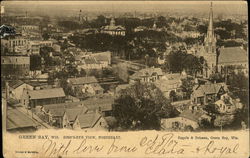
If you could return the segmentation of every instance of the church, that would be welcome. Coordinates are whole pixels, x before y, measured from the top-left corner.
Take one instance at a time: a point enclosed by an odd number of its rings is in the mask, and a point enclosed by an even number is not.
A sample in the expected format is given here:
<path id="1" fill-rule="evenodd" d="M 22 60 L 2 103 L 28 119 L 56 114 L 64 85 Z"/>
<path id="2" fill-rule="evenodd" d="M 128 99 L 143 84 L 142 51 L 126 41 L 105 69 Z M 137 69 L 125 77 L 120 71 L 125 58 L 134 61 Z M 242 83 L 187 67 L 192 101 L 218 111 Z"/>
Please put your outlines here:
<path id="1" fill-rule="evenodd" d="M 204 43 L 203 47 L 200 52 L 204 59 L 205 59 L 206 63 L 203 70 L 203 77 L 205 78 L 209 78 L 212 74 L 217 73 L 225 74 L 226 72 L 226 68 L 229 67 L 234 68 L 237 72 L 241 71 L 248 75 L 248 56 L 247 51 L 246 51 L 241 47 L 220 47 L 222 48 L 217 47 L 216 42 L 217 42 L 215 32 L 214 34 L 213 18 L 213 14 L 212 1 L 211 3 L 209 15 L 209 19 L 207 33 L 204 39 Z"/>

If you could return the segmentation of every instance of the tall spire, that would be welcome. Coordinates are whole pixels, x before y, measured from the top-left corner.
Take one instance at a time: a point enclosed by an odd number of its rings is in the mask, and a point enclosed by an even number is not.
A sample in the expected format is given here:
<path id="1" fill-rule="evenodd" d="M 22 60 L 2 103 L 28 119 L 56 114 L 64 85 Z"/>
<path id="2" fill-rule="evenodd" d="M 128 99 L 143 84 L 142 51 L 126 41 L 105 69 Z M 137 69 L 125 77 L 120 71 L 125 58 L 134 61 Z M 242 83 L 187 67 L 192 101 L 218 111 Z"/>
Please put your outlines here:
<path id="1" fill-rule="evenodd" d="M 214 33 L 213 22 L 213 6 L 211 1 L 209 16 L 209 20 L 208 25 L 207 34 L 204 41 L 205 43 L 206 52 L 209 53 L 215 53 L 216 43 L 216 38 Z"/>
<path id="2" fill-rule="evenodd" d="M 211 1 L 209 16 L 209 24 L 208 28 L 207 33 L 208 38 L 213 38 L 214 34 L 213 25 L 213 10 L 212 6 L 213 8 L 212 3 Z"/>

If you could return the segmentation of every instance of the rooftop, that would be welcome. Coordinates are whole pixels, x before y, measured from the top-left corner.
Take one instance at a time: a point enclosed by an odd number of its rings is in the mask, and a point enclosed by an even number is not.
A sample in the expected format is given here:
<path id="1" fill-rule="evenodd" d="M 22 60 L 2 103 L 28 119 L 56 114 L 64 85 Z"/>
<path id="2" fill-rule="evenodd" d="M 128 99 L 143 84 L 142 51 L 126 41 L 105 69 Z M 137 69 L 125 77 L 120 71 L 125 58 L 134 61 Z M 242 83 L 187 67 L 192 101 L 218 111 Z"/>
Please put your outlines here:
<path id="1" fill-rule="evenodd" d="M 14 80 L 9 82 L 9 86 L 14 89 L 15 89 L 23 84 L 24 84 L 24 82 L 20 80 Z"/>
<path id="2" fill-rule="evenodd" d="M 133 78 L 140 78 L 146 76 L 152 76 L 156 74 L 159 75 L 163 75 L 163 73 L 161 69 L 162 68 L 147 68 L 143 69 L 135 73 L 130 77 Z"/>
<path id="3" fill-rule="evenodd" d="M 45 99 L 50 98 L 65 97 L 65 94 L 63 88 L 51 88 L 53 89 L 48 89 L 36 90 L 32 90 L 28 91 L 30 98 L 31 99 Z"/>
<path id="4" fill-rule="evenodd" d="M 248 56 L 246 51 L 240 47 L 224 47 L 226 48 L 221 48 L 220 51 L 220 55 L 218 57 L 218 64 L 234 63 L 243 62 L 248 62 Z"/>
<path id="5" fill-rule="evenodd" d="M 198 122 L 201 117 L 203 114 L 202 112 L 198 111 L 193 111 L 188 109 L 184 111 L 178 116 L 183 117 L 190 120 L 197 122 Z"/>
<path id="6" fill-rule="evenodd" d="M 94 113 L 96 112 L 92 113 L 89 113 L 78 115 L 78 118 L 80 125 L 81 128 L 90 128 L 94 127 L 94 126 L 101 117 L 102 116 L 98 113 Z"/>
<path id="7" fill-rule="evenodd" d="M 8 109 L 7 112 L 7 129 L 12 129 L 28 127 L 34 127 L 38 126 L 34 121 L 21 112 L 16 109 Z"/>
<path id="8" fill-rule="evenodd" d="M 76 85 L 86 84 L 93 83 L 97 83 L 98 82 L 96 78 L 93 76 L 87 76 L 89 77 L 85 77 L 73 78 L 69 78 L 68 80 L 71 84 Z"/>
<path id="9" fill-rule="evenodd" d="M 223 88 L 226 92 L 227 90 L 227 85 L 224 83 L 209 83 L 202 85 L 198 85 L 193 88 L 193 95 L 197 96 L 195 97 L 204 96 L 206 94 L 214 94 L 218 93 L 221 88 Z"/>

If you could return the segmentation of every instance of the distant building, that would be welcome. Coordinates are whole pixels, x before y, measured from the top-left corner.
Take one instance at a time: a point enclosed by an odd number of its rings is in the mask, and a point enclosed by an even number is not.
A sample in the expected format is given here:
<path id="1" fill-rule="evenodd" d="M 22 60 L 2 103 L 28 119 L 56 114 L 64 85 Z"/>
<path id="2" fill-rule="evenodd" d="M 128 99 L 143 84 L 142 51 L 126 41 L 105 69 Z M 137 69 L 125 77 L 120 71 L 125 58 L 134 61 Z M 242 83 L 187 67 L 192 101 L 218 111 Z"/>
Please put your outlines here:
<path id="1" fill-rule="evenodd" d="M 199 127 L 199 122 L 203 119 L 209 119 L 209 117 L 205 114 L 200 111 L 196 111 L 187 109 L 188 110 L 183 111 L 178 117 L 173 118 L 161 119 L 161 128 L 164 130 L 192 130 L 190 131 L 195 130 Z"/>
<path id="2" fill-rule="evenodd" d="M 34 87 L 28 84 L 23 82 L 24 81 L 18 80 L 13 80 L 15 81 L 10 81 L 9 83 L 10 97 L 21 102 L 21 98 L 23 93 L 25 89 L 28 90 L 33 90 L 34 88 Z"/>
<path id="3" fill-rule="evenodd" d="M 44 105 L 42 109 L 42 116 L 40 116 L 44 121 L 53 126 L 59 128 L 72 128 L 72 126 L 78 114 L 79 115 L 87 112 L 87 108 L 83 106 L 82 107 L 78 106 L 74 106 L 75 104 L 73 106 L 75 107 L 67 107 L 67 105 L 72 106 L 70 103 L 64 103 L 62 104 L 56 104 Z"/>
<path id="4" fill-rule="evenodd" d="M 89 76 L 91 77 L 84 77 L 74 78 L 70 78 L 69 77 L 68 82 L 72 90 L 74 91 L 75 95 L 81 97 L 83 95 L 98 95 L 103 94 L 103 88 L 99 85 L 97 79 L 93 76 Z"/>
<path id="5" fill-rule="evenodd" d="M 226 48 L 222 48 L 219 50 L 218 63 L 218 71 L 222 74 L 226 74 L 227 72 L 227 68 L 230 67 L 234 69 L 236 72 L 241 71 L 248 75 L 248 57 L 247 53 L 243 48 L 239 47 L 224 47 Z"/>
<path id="6" fill-rule="evenodd" d="M 143 26 L 139 26 L 135 28 L 134 31 L 134 32 L 138 32 L 142 31 L 147 30 L 147 27 Z"/>
<path id="7" fill-rule="evenodd" d="M 1 47 L 7 48 L 8 52 L 15 52 L 17 48 L 18 49 L 19 48 L 24 50 L 25 51 L 24 54 L 27 53 L 28 45 L 28 41 L 29 43 L 28 39 L 20 35 L 16 35 L 12 36 L 8 36 L 5 38 L 1 39 Z"/>
<path id="8" fill-rule="evenodd" d="M 40 106 L 48 104 L 52 104 L 63 103 L 65 102 L 65 97 L 66 97 L 63 89 L 61 88 L 54 88 L 50 89 L 34 90 L 25 90 L 22 96 L 21 102 L 24 107 L 29 108 L 35 108 L 36 106 Z"/>
<path id="9" fill-rule="evenodd" d="M 106 117 L 107 116 L 111 116 L 112 114 L 112 106 L 114 103 L 114 97 L 99 97 L 97 98 L 89 98 L 85 100 L 82 101 L 82 104 L 89 110 L 87 111 L 98 112 L 101 114 Z"/>
<path id="10" fill-rule="evenodd" d="M 191 99 L 194 104 L 205 105 L 210 104 L 208 103 L 213 103 L 220 99 L 220 97 L 228 91 L 227 87 L 225 83 L 207 83 L 203 85 L 196 85 L 193 89 L 193 93 L 191 95 Z"/>
<path id="11" fill-rule="evenodd" d="M 73 124 L 73 129 L 83 129 L 87 131 L 90 130 L 98 130 L 96 131 L 101 130 L 107 130 L 108 125 L 106 121 L 103 116 L 98 113 L 94 113 L 96 112 L 92 113 L 87 113 L 78 115 Z"/>
<path id="12" fill-rule="evenodd" d="M 22 25 L 21 28 L 24 32 L 37 31 L 39 31 L 39 26 L 35 25 Z"/>
<path id="13" fill-rule="evenodd" d="M 23 77 L 29 75 L 30 67 L 30 57 L 28 56 L 19 56 L 11 55 L 13 56 L 8 55 L 10 56 L 1 56 L 1 76 L 10 76 Z"/>
<path id="14" fill-rule="evenodd" d="M 35 55 L 33 54 L 39 55 L 40 53 L 40 44 L 36 42 L 30 41 L 29 44 L 29 54 Z"/>
<path id="15" fill-rule="evenodd" d="M 181 91 L 182 79 L 186 78 L 187 76 L 187 75 L 183 73 L 184 74 L 179 73 L 175 73 L 173 74 L 167 74 L 163 76 L 160 80 L 158 80 L 154 83 L 156 86 L 157 87 L 161 90 L 166 98 L 169 98 L 170 96 L 170 92 L 172 91 L 176 92 Z"/>
<path id="16" fill-rule="evenodd" d="M 215 104 L 219 112 L 223 114 L 228 113 L 226 114 L 231 114 L 235 112 L 237 108 L 238 109 L 242 109 L 243 108 L 243 104 L 241 103 L 240 103 L 239 99 L 235 99 L 237 100 L 231 98 L 228 94 L 225 94 L 221 96 L 220 99 L 221 100 L 216 101 Z"/>
<path id="17" fill-rule="evenodd" d="M 134 73 L 134 74 L 130 76 L 130 82 L 132 83 L 137 81 L 144 82 L 154 82 L 162 78 L 163 74 L 162 70 L 160 69 L 162 68 L 157 68 L 151 67 L 153 68 L 146 68 Z"/>
<path id="18" fill-rule="evenodd" d="M 216 37 L 214 31 L 213 22 L 213 18 L 212 1 L 211 4 L 209 16 L 209 24 L 207 32 L 207 35 L 205 36 L 204 43 L 204 49 L 203 56 L 206 61 L 207 65 L 208 66 L 204 68 L 203 72 L 203 76 L 206 78 L 210 77 L 210 75 L 215 73 L 216 71 L 217 62 L 216 41 L 217 43 Z"/>
<path id="19" fill-rule="evenodd" d="M 101 31 L 99 32 L 104 33 L 105 33 L 109 34 L 113 36 L 125 36 L 126 29 L 122 26 L 118 25 L 115 25 L 115 21 L 113 17 L 110 22 L 110 25 L 105 26 L 101 27 Z"/>
<path id="20" fill-rule="evenodd" d="M 60 52 L 61 50 L 61 46 L 58 44 L 54 43 L 52 46 L 52 48 L 55 50 L 53 51 Z"/>
<path id="21" fill-rule="evenodd" d="M 104 65 L 103 65 L 93 57 L 87 57 L 89 58 L 82 59 L 78 65 L 77 63 L 77 67 L 80 71 L 82 69 L 86 70 L 93 69 L 102 69 Z"/>

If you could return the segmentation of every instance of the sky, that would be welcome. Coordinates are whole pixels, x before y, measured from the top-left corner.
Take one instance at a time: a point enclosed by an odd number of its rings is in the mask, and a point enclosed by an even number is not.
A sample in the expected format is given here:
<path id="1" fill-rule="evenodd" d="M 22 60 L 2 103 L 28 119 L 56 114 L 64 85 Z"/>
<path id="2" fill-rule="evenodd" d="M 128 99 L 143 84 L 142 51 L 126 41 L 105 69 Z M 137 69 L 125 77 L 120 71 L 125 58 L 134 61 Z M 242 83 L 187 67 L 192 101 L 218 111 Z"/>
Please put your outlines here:
<path id="1" fill-rule="evenodd" d="M 40 12 L 48 14 L 49 13 L 53 14 L 54 13 L 61 14 L 65 11 L 71 10 L 72 11 L 76 10 L 80 10 L 91 12 L 135 12 L 133 11 L 142 12 L 184 12 L 182 13 L 189 12 L 206 12 L 209 10 L 210 2 L 211 1 L 153 1 L 4 1 L 0 4 L 5 6 L 5 11 L 17 9 L 24 10 L 24 9 L 29 10 L 33 12 Z M 231 14 L 247 14 L 247 3 L 243 1 L 213 1 L 213 7 L 214 13 Z"/>

